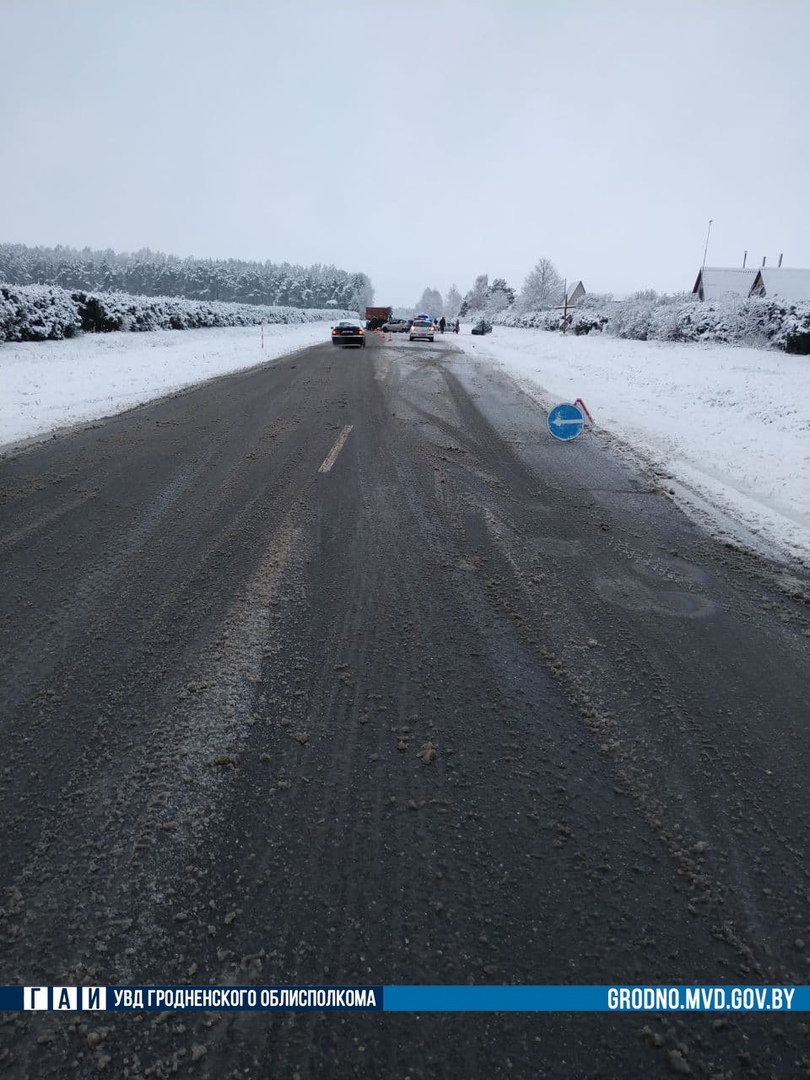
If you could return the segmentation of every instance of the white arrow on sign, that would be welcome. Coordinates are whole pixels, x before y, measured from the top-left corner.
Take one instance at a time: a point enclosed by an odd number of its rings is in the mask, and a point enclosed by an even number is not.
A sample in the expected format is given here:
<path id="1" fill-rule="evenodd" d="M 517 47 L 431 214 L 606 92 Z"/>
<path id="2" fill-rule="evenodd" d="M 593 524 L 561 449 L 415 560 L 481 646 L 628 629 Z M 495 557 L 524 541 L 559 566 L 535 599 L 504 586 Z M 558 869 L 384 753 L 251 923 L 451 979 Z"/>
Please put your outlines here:
<path id="1" fill-rule="evenodd" d="M 574 418 L 564 418 L 560 417 L 553 420 L 552 422 L 555 426 L 572 425 L 581 425 L 584 421 L 582 417 Z"/>

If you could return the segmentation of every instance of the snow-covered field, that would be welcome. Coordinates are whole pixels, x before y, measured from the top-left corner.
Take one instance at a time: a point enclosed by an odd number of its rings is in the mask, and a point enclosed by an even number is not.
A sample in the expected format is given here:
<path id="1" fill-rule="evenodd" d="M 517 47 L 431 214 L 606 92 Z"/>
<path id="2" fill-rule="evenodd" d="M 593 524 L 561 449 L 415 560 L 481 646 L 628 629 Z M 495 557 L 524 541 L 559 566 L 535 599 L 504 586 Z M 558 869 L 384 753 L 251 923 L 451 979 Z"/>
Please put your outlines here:
<path id="1" fill-rule="evenodd" d="M 725 536 L 810 563 L 810 358 L 767 350 L 620 340 L 603 336 L 574 337 L 539 331 L 498 327 L 486 338 L 473 338 L 465 327 L 449 342 L 507 369 L 545 408 L 560 401 L 584 400 L 599 429 L 615 437 L 616 446 L 658 467 L 679 501 Z M 265 327 L 265 349 L 262 353 L 259 327 L 87 335 L 72 340 L 0 345 L 0 447 L 62 427 L 103 417 L 211 377 L 241 369 L 328 339 L 328 323 Z"/>
<path id="2" fill-rule="evenodd" d="M 810 563 L 810 357 L 753 348 L 624 340 L 603 336 L 565 336 L 547 331 L 496 327 L 491 335 L 473 338 L 466 326 L 454 340 L 466 351 L 501 364 L 545 406 L 582 398 L 598 427 L 614 435 L 666 475 L 665 486 L 671 488 L 682 505 L 712 525 L 715 531 L 773 554 L 782 553 Z"/>

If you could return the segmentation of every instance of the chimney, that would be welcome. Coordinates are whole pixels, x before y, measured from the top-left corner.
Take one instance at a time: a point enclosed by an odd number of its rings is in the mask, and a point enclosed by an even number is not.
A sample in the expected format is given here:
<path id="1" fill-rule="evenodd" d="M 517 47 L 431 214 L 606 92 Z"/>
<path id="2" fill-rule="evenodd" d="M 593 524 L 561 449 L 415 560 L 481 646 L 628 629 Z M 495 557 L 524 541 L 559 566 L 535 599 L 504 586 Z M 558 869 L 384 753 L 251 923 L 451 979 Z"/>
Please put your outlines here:
<path id="1" fill-rule="evenodd" d="M 779 268 L 782 265 L 783 253 L 780 253 L 779 257 L 778 266 Z"/>
<path id="2" fill-rule="evenodd" d="M 766 257 L 763 257 L 762 262 L 762 268 L 764 268 L 766 263 Z"/>
<path id="3" fill-rule="evenodd" d="M 743 269 L 746 267 L 747 253 L 747 249 L 744 253 L 744 255 L 742 267 Z"/>

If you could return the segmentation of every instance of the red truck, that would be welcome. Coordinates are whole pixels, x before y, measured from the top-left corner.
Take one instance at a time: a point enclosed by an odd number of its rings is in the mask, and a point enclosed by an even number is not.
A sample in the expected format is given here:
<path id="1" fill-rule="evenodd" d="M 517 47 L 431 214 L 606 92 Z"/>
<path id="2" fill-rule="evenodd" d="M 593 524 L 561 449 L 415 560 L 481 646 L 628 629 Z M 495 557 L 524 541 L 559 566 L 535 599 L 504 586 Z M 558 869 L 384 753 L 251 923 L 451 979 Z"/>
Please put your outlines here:
<path id="1" fill-rule="evenodd" d="M 393 311 L 391 307 L 367 307 L 365 310 L 365 328 L 369 330 L 374 330 L 379 328 L 392 319 Z"/>

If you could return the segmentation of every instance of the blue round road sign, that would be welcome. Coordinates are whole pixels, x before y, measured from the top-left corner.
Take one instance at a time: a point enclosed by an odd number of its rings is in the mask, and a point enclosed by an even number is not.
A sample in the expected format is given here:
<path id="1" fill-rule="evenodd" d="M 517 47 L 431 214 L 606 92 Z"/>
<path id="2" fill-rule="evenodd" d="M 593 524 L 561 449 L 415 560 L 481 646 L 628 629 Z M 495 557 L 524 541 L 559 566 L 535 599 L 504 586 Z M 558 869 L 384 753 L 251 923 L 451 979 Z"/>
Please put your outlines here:
<path id="1" fill-rule="evenodd" d="M 578 406 L 568 403 L 557 404 L 549 413 L 547 423 L 550 434 L 556 439 L 566 441 L 573 439 L 582 432 L 584 425 L 584 414 Z"/>

